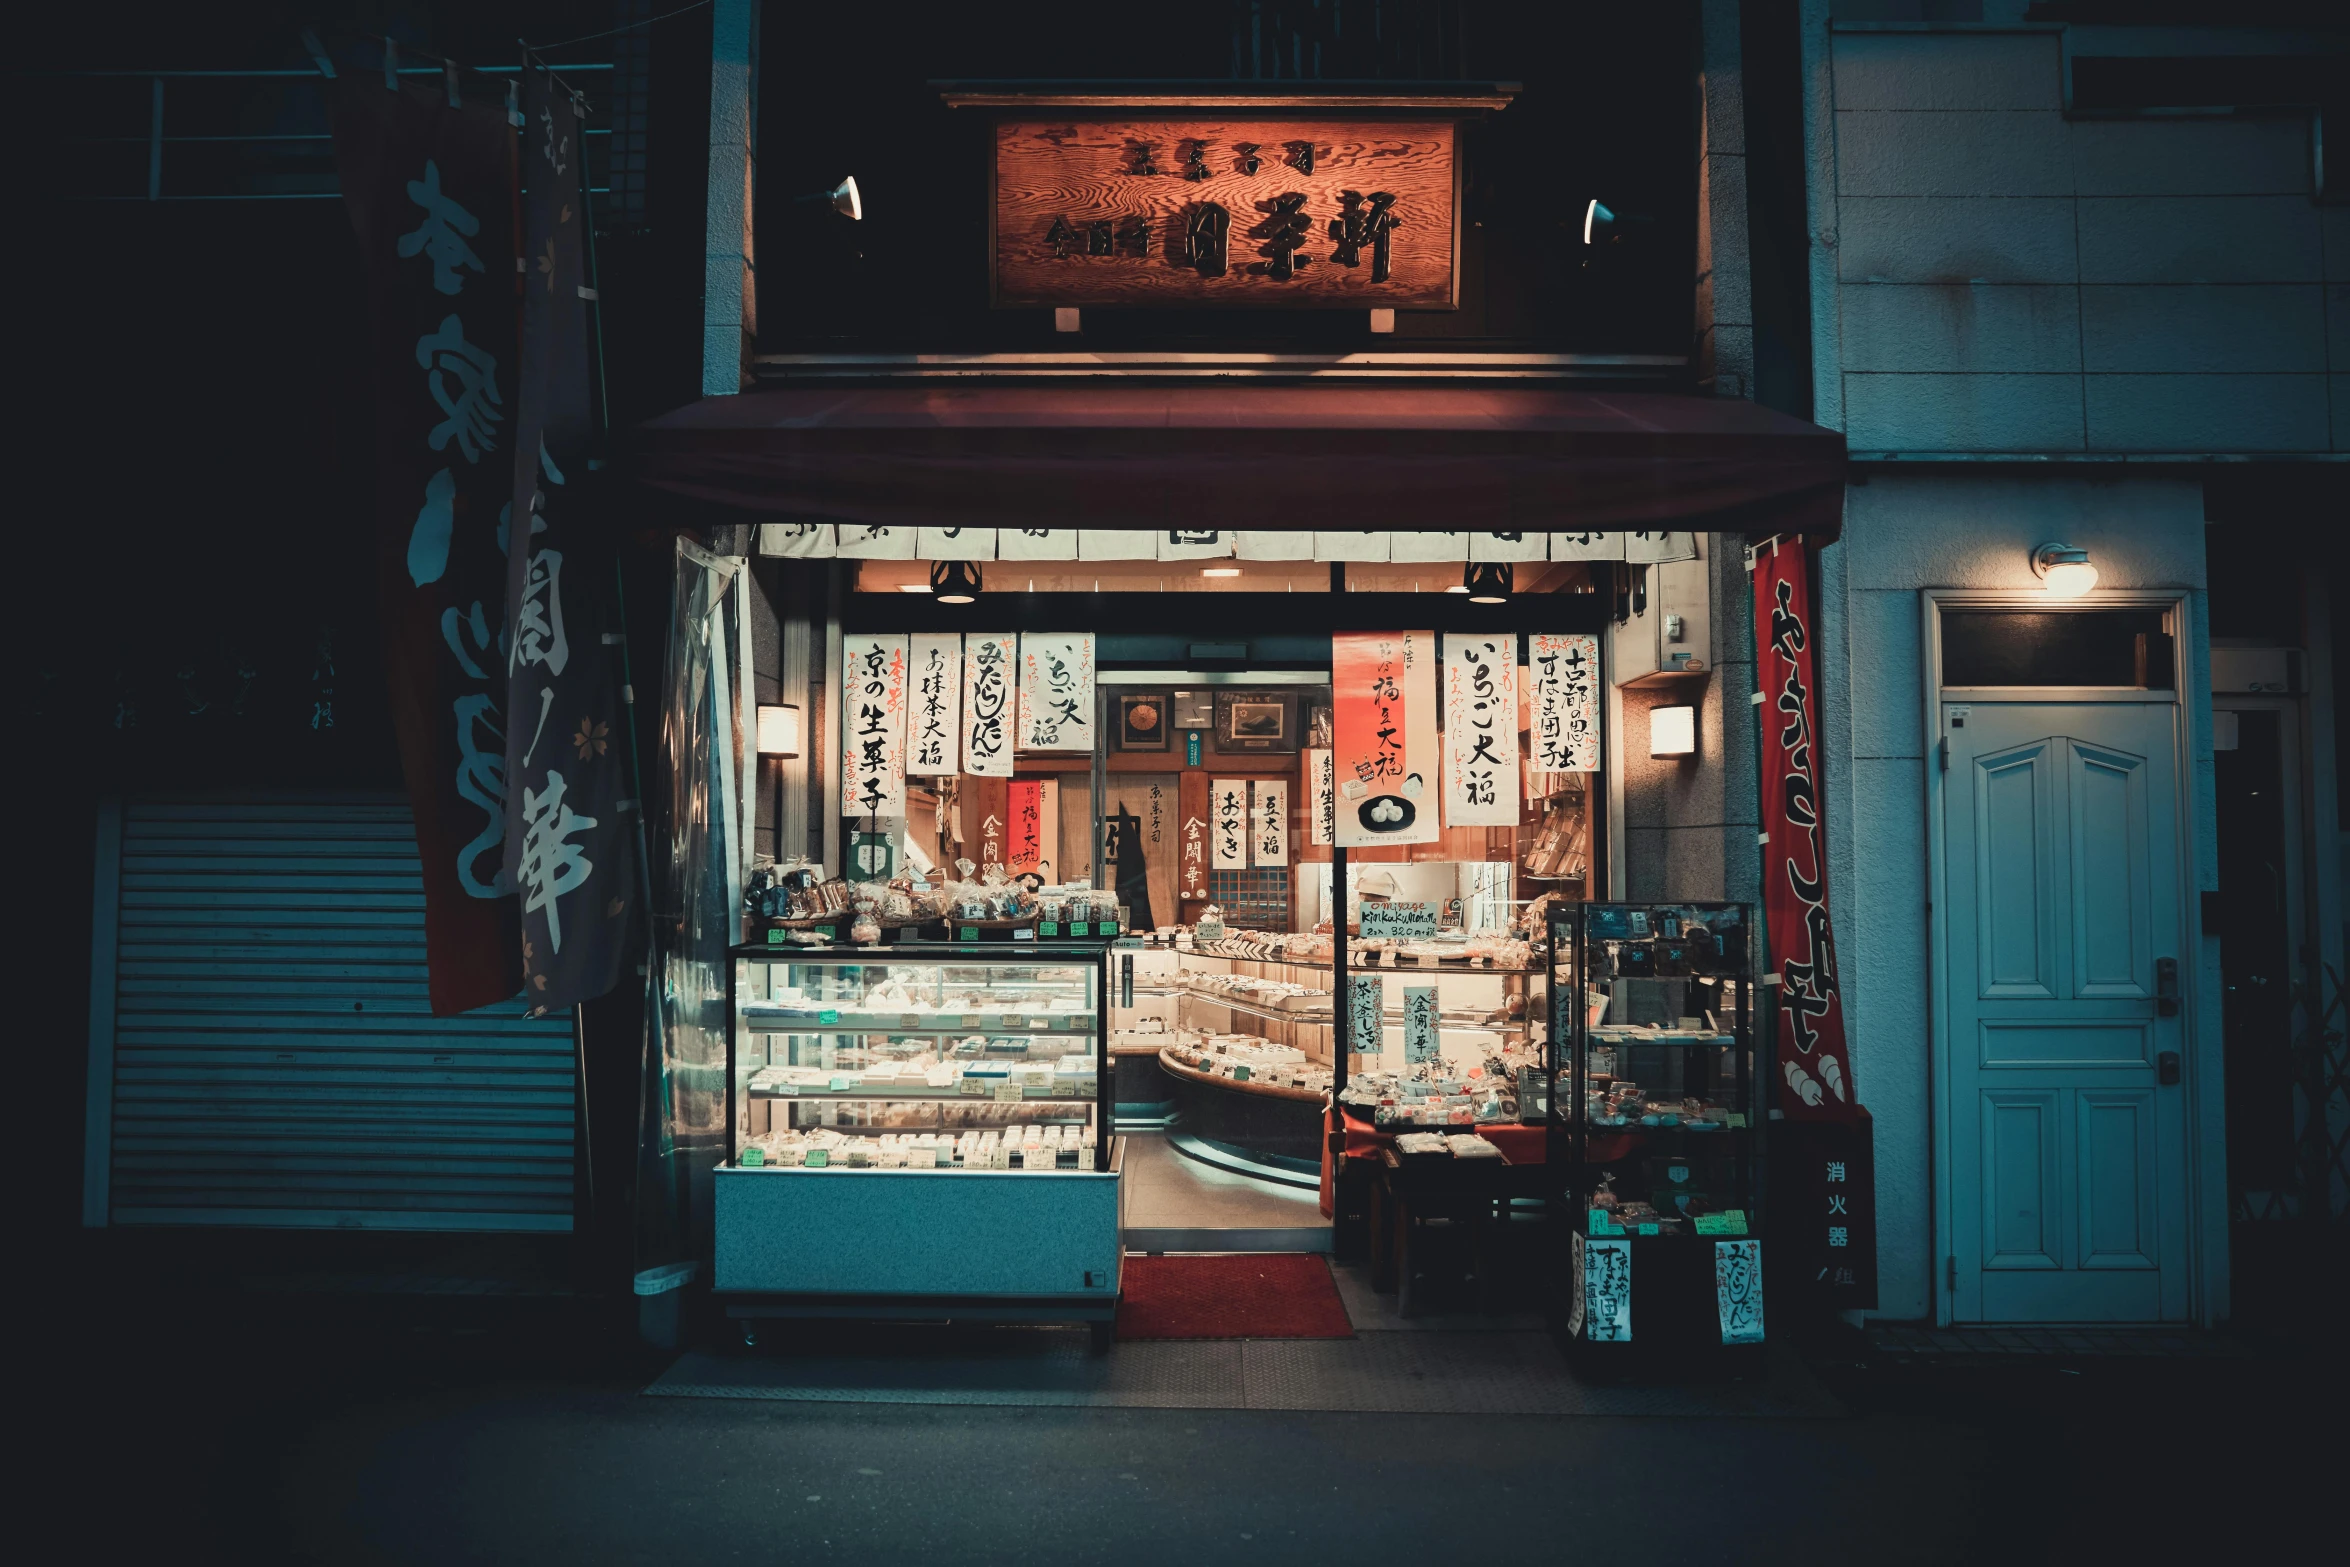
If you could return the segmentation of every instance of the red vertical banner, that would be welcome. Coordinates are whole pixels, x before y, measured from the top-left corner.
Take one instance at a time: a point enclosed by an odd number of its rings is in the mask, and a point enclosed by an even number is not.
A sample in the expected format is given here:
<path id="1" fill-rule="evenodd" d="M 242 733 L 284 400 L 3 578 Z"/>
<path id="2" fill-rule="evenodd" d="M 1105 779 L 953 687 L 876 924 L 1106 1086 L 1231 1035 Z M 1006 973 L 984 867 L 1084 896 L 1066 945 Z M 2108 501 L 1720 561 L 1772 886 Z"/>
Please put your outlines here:
<path id="1" fill-rule="evenodd" d="M 1010 780 L 965 774 L 961 790 L 964 829 L 963 856 L 974 861 L 974 875 L 983 875 L 989 865 L 1007 866 Z"/>
<path id="2" fill-rule="evenodd" d="M 1778 538 L 1755 549 L 1751 559 L 1761 739 L 1760 790 L 1765 912 L 1772 976 L 1777 982 L 1779 1107 L 1790 1120 L 1848 1121 L 1858 1109 L 1851 1074 L 1833 934 L 1829 922 L 1825 840 L 1815 729 L 1817 707 L 1813 622 L 1808 583 L 1808 546 L 1797 536 Z"/>
<path id="3" fill-rule="evenodd" d="M 375 408 L 374 520 L 388 690 L 422 866 L 430 1010 L 441 1016 L 506 1000 L 522 988 L 522 919 L 504 849 L 507 832 L 508 554 L 516 452 L 512 419 L 517 370 L 516 138 L 501 98 L 411 82 L 387 91 L 373 79 L 342 76 L 329 92 L 338 167 L 346 210 L 360 241 L 373 317 Z M 558 830 L 562 850 L 544 844 L 541 897 L 573 889 L 582 873 L 578 845 Z M 582 712 L 575 706 L 546 716 L 567 753 Z M 597 825 L 573 812 L 571 832 Z M 600 918 L 583 910 L 575 932 Z"/>
<path id="4" fill-rule="evenodd" d="M 1036 871 L 1043 852 L 1042 779 L 1015 779 L 1008 788 L 1004 857 L 1008 870 L 1015 875 Z"/>

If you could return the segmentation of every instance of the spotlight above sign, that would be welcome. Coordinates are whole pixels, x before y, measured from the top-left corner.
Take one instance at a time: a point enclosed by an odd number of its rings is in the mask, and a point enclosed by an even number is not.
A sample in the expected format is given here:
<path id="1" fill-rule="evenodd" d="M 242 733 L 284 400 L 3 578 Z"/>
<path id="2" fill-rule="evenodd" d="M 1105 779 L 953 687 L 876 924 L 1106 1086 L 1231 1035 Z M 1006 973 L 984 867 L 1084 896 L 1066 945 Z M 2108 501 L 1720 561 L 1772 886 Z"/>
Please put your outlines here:
<path id="1" fill-rule="evenodd" d="M 993 112 L 991 300 L 998 307 L 1453 309 L 1458 304 L 1462 120 L 1507 107 L 1517 84 L 1320 83 L 1313 91 L 1250 92 L 1228 81 L 1188 90 L 1181 84 L 941 84 L 947 104 Z"/>

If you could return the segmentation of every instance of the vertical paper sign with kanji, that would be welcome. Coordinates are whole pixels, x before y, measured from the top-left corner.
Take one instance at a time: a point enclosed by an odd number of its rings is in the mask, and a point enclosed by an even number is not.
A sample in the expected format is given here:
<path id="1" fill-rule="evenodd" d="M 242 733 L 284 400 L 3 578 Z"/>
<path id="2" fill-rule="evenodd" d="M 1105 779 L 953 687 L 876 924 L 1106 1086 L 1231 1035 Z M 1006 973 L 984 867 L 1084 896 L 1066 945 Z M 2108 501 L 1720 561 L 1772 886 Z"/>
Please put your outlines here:
<path id="1" fill-rule="evenodd" d="M 1599 768 L 1598 691 L 1598 639 L 1595 635 L 1532 633 L 1529 638 L 1529 670 L 1534 689 L 1530 770 L 1537 772 L 1592 772 Z"/>
<path id="2" fill-rule="evenodd" d="M 861 635 L 844 638 L 843 693 L 843 811 L 850 816 L 904 816 L 906 803 L 904 742 L 906 713 L 908 639 L 903 635 Z"/>
<path id="3" fill-rule="evenodd" d="M 1258 867 L 1278 867 L 1289 865 L 1289 782 L 1285 779 L 1259 779 L 1251 785 L 1250 817 L 1252 862 Z"/>
<path id="4" fill-rule="evenodd" d="M 961 770 L 959 717 L 963 684 L 961 638 L 958 634 L 918 634 L 911 637 L 910 670 L 911 707 L 908 720 L 906 772 L 925 776 L 956 773 Z"/>
<path id="5" fill-rule="evenodd" d="M 1404 988 L 1404 1041 L 1407 1066 L 1440 1059 L 1440 1013 L 1436 987 L 1408 986 Z"/>
<path id="6" fill-rule="evenodd" d="M 1584 1252 L 1581 1279 L 1584 1308 L 1583 1337 L 1592 1342 L 1629 1342 L 1632 1338 L 1631 1302 L 1632 1244 L 1629 1239 L 1585 1239 L 1579 1235 L 1575 1238 Z"/>
<path id="7" fill-rule="evenodd" d="M 1376 1055 L 1383 1050 L 1383 982 L 1380 975 L 1349 975 L 1346 1013 L 1348 1049 L 1361 1054 Z"/>
<path id="8" fill-rule="evenodd" d="M 1095 637 L 1089 633 L 1023 633 L 1020 639 L 1018 749 L 1029 751 L 1090 753 L 1095 742 Z"/>
<path id="9" fill-rule="evenodd" d="M 1248 781 L 1243 779 L 1217 779 L 1211 783 L 1212 817 L 1212 866 L 1217 870 L 1244 869 L 1249 865 Z"/>
<path id="10" fill-rule="evenodd" d="M 1763 1280 L 1760 1262 L 1760 1240 L 1716 1240 L 1714 1249 L 1718 1320 L 1722 1343 L 1760 1343 L 1764 1338 Z"/>
<path id="11" fill-rule="evenodd" d="M 1335 833 L 1338 846 L 1352 848 L 1435 842 L 1439 831 L 1439 808 L 1430 784 L 1437 753 L 1434 690 L 1427 688 L 1434 634 L 1427 632 L 1342 633 L 1333 637 Z"/>
<path id="12" fill-rule="evenodd" d="M 1008 814 L 1004 852 L 1007 870 L 1015 875 L 1037 870 L 1043 851 L 1043 781 L 1036 779 L 1014 779 L 1008 790 Z"/>
<path id="13" fill-rule="evenodd" d="M 1180 900 L 1203 901 L 1209 897 L 1210 840 L 1211 836 L 1211 790 L 1208 778 L 1197 771 L 1186 771 L 1177 776 L 1177 876 Z"/>
<path id="14" fill-rule="evenodd" d="M 1014 746 L 1013 723 L 1017 638 L 1014 634 L 971 634 L 964 638 L 963 772 L 979 777 L 1008 778 L 1013 774 Z"/>
<path id="15" fill-rule="evenodd" d="M 1515 635 L 1450 636 L 1444 638 L 1443 684 L 1446 727 L 1444 756 L 1446 826 L 1515 826 L 1519 812 Z"/>
<path id="16" fill-rule="evenodd" d="M 1331 846 L 1335 837 L 1335 798 L 1332 761 L 1333 753 L 1325 748 L 1305 752 L 1307 786 L 1310 794 L 1309 841 L 1314 846 Z"/>

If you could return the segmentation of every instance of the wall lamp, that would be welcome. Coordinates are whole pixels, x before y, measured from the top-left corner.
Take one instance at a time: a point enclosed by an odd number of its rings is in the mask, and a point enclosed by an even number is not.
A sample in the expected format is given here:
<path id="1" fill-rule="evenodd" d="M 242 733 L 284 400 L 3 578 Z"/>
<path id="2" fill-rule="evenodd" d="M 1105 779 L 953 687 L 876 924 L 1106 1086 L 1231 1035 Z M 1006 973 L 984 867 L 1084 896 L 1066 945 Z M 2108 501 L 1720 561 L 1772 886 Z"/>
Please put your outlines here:
<path id="1" fill-rule="evenodd" d="M 758 753 L 763 756 L 795 758 L 801 753 L 801 713 L 798 706 L 760 704 L 756 712 L 756 740 Z"/>
<path id="2" fill-rule="evenodd" d="M 982 591 L 982 579 L 978 564 L 969 561 L 943 560 L 933 564 L 930 575 L 930 587 L 938 602 L 949 604 L 972 604 Z"/>
<path id="3" fill-rule="evenodd" d="M 854 177 L 848 175 L 836 187 L 811 193 L 795 198 L 798 203 L 821 202 L 853 221 L 862 221 L 861 195 Z"/>
<path id="4" fill-rule="evenodd" d="M 1697 750 L 1694 706 L 1653 707 L 1649 714 L 1650 738 L 1650 754 L 1652 758 L 1676 758 L 1693 756 Z"/>
<path id="5" fill-rule="evenodd" d="M 2054 598 L 2079 598 L 2093 591 L 2099 579 L 2099 573 L 2088 552 L 2059 543 L 2047 543 L 2036 548 L 2031 555 L 2032 570 L 2043 580 L 2046 591 Z"/>

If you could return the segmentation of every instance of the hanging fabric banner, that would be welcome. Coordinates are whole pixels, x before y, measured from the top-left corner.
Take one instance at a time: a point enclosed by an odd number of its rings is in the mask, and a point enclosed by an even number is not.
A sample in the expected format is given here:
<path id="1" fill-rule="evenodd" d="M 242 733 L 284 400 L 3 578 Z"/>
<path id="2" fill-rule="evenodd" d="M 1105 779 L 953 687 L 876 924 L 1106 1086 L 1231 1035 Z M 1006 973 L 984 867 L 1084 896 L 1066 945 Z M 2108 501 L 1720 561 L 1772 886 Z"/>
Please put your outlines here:
<path id="1" fill-rule="evenodd" d="M 1089 562 L 1149 561 L 1158 558 L 1159 533 L 1138 529 L 1080 529 L 1078 533 L 1078 560 Z"/>
<path id="2" fill-rule="evenodd" d="M 1304 562 L 1313 560 L 1316 535 L 1303 531 L 1281 532 L 1255 531 L 1241 531 L 1234 534 L 1236 557 L 1245 561 L 1272 562 Z"/>
<path id="3" fill-rule="evenodd" d="M 1154 535 L 1157 559 L 1161 561 L 1176 561 L 1229 558 L 1233 555 L 1235 534 L 1211 530 L 1201 531 L 1160 531 Z"/>
<path id="4" fill-rule="evenodd" d="M 861 526 L 840 525 L 837 530 L 836 555 L 841 558 L 887 560 L 914 560 L 918 529 L 909 527 Z"/>
<path id="5" fill-rule="evenodd" d="M 1306 751 L 1307 786 L 1311 797 L 1309 820 L 1309 843 L 1316 846 L 1331 846 L 1335 836 L 1335 799 L 1332 762 L 1333 753 L 1325 748 Z"/>
<path id="6" fill-rule="evenodd" d="M 1826 884 L 1826 849 L 1814 730 L 1816 692 L 1806 543 L 1797 536 L 1774 539 L 1750 552 L 1758 683 L 1762 693 L 1760 790 L 1765 913 L 1770 960 L 1778 985 L 1777 1067 L 1787 1091 L 1778 1106 L 1790 1120 L 1847 1120 L 1856 1112 Z"/>
<path id="7" fill-rule="evenodd" d="M 1217 779 L 1211 784 L 1212 806 L 1212 867 L 1217 870 L 1244 869 L 1249 865 L 1248 781 L 1241 779 Z"/>
<path id="8" fill-rule="evenodd" d="M 812 559 L 831 559 L 836 555 L 835 529 L 830 524 L 790 524 L 768 523 L 759 526 L 758 549 L 762 555 L 770 557 Z"/>
<path id="9" fill-rule="evenodd" d="M 1075 561 L 1078 557 L 1077 529 L 999 529 L 996 538 L 997 559 L 1004 561 Z"/>
<path id="10" fill-rule="evenodd" d="M 1392 535 L 1383 531 L 1341 532 L 1317 532 L 1313 534 L 1313 559 L 1318 562 L 1385 563 L 1389 561 Z"/>
<path id="11" fill-rule="evenodd" d="M 1390 557 L 1395 563 L 1420 562 L 1433 563 L 1465 561 L 1469 559 L 1470 534 L 1463 532 L 1402 532 L 1392 535 Z"/>
<path id="12" fill-rule="evenodd" d="M 1554 532 L 1549 535 L 1549 558 L 1553 561 L 1618 560 L 1624 557 L 1623 534 L 1592 532 Z"/>
<path id="13" fill-rule="evenodd" d="M 1012 775 L 1014 750 L 1013 709 L 1017 638 L 1015 634 L 970 634 L 964 638 L 963 772 L 976 776 L 1007 779 Z"/>
<path id="14" fill-rule="evenodd" d="M 1697 555 L 1693 534 L 1684 532 L 1632 532 L 1622 535 L 1624 546 L 1623 553 L 1627 563 L 1658 563 L 1694 559 Z"/>
<path id="15" fill-rule="evenodd" d="M 385 89 L 379 79 L 345 74 L 328 85 L 341 190 L 366 268 L 373 336 L 377 577 L 390 704 L 422 863 L 430 1008 L 442 1016 L 510 999 L 522 986 L 520 917 L 503 857 L 507 823 L 505 626 L 508 526 L 515 476 L 511 396 L 517 376 L 516 137 L 503 101 L 487 94 L 456 105 L 438 79 Z"/>
<path id="16" fill-rule="evenodd" d="M 506 870 L 520 897 L 524 992 L 533 1014 L 555 1013 L 608 993 L 639 955 L 628 940 L 640 879 L 616 595 L 617 558 L 589 455 L 597 437 L 591 399 L 578 104 L 546 71 L 523 75 L 524 250 L 537 264 L 525 277 L 507 548 L 506 627 Z"/>
<path id="17" fill-rule="evenodd" d="M 1516 670 L 1516 636 L 1512 635 L 1448 635 L 1443 639 L 1446 741 L 1443 752 L 1446 826 L 1515 826 L 1519 818 Z"/>
<path id="18" fill-rule="evenodd" d="M 993 562 L 997 549 L 997 530 L 990 528 L 944 528 L 922 527 L 917 530 L 915 559 Z"/>
<path id="19" fill-rule="evenodd" d="M 1529 634 L 1529 669 L 1534 688 L 1531 720 L 1532 772 L 1593 772 L 1599 769 L 1598 638 L 1592 634 Z"/>
<path id="20" fill-rule="evenodd" d="M 1250 810 L 1252 863 L 1260 867 L 1281 867 L 1289 864 L 1289 782 L 1285 779 L 1259 779 L 1252 784 Z"/>
<path id="21" fill-rule="evenodd" d="M 1426 688 L 1434 633 L 1426 632 L 1341 633 L 1333 637 L 1334 770 L 1337 796 L 1336 835 L 1338 847 L 1356 847 L 1433 842 L 1438 837 L 1438 804 L 1426 784 L 1435 756 L 1435 691 Z"/>
<path id="22" fill-rule="evenodd" d="M 1020 750 L 1091 753 L 1095 740 L 1095 635 L 1087 633 L 1030 633 L 1021 635 L 1017 745 Z"/>
<path id="23" fill-rule="evenodd" d="M 1480 562 L 1539 562 L 1548 559 L 1548 537 L 1541 533 L 1524 533 L 1475 532 L 1470 534 L 1470 560 Z"/>
<path id="24" fill-rule="evenodd" d="M 843 709 L 844 759 L 842 777 L 843 812 L 850 816 L 904 816 L 906 805 L 905 735 L 908 641 L 906 635 L 860 635 L 844 638 Z"/>
<path id="25" fill-rule="evenodd" d="M 959 634 L 914 634 L 910 640 L 910 709 L 908 726 L 906 772 L 918 775 L 952 774 L 962 770 L 959 723 L 962 676 L 962 640 Z"/>
<path id="26" fill-rule="evenodd" d="M 1015 875 L 1036 871 L 1043 854 L 1043 781 L 1038 779 L 1016 779 L 1009 785 L 1003 854 L 1008 872 Z"/>

